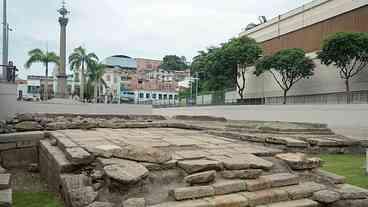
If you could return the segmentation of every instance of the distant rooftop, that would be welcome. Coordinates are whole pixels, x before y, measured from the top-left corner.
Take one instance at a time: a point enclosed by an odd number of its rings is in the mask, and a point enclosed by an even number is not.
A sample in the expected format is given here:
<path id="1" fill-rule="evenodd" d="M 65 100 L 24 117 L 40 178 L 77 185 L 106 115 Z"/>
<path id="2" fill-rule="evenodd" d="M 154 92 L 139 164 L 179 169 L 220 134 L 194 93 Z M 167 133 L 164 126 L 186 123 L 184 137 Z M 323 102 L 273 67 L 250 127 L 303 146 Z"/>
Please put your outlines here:
<path id="1" fill-rule="evenodd" d="M 128 56 L 122 55 L 116 55 L 105 58 L 102 62 L 102 63 L 111 68 L 116 68 L 132 70 L 136 70 L 137 66 L 137 64 L 136 60 Z"/>

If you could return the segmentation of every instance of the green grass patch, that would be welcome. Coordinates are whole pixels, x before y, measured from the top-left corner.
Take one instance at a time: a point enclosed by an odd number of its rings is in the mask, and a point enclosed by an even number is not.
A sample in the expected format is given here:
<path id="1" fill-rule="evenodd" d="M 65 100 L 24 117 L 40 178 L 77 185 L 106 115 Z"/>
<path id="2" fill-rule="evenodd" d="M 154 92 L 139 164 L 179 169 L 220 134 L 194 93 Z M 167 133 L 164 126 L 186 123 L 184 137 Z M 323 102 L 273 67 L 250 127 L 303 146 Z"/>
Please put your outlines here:
<path id="1" fill-rule="evenodd" d="M 13 195 L 13 207 L 63 207 L 63 206 L 59 200 L 58 200 L 54 194 L 47 192 L 14 192 Z"/>
<path id="2" fill-rule="evenodd" d="M 363 155 L 320 155 L 321 159 L 325 161 L 324 165 L 322 169 L 342 176 L 346 176 L 346 182 L 350 184 L 362 187 L 368 189 L 368 177 L 365 173 L 365 167 L 366 157 Z"/>

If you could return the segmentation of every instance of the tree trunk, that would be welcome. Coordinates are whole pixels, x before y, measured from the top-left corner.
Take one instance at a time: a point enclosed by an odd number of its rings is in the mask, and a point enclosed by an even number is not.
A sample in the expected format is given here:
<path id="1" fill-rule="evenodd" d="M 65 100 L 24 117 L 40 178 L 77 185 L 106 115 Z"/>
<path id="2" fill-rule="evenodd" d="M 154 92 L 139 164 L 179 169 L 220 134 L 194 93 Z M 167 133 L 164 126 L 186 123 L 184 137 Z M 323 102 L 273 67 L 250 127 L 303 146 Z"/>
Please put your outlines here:
<path id="1" fill-rule="evenodd" d="M 97 103 L 97 99 L 98 93 L 97 95 L 98 86 L 98 82 L 96 79 L 94 87 L 94 91 L 95 103 Z"/>
<path id="2" fill-rule="evenodd" d="M 81 79 L 80 84 L 80 100 L 83 101 L 84 101 L 84 81 L 85 83 L 84 76 L 84 63 L 82 63 L 82 67 L 80 75 Z"/>
<path id="3" fill-rule="evenodd" d="M 345 79 L 346 92 L 346 96 L 347 104 L 350 104 L 351 100 L 350 99 L 351 92 L 350 94 L 350 88 L 349 79 Z"/>
<path id="4" fill-rule="evenodd" d="M 48 62 L 46 62 L 46 69 L 45 74 L 46 76 L 44 90 L 44 101 L 48 100 Z"/>
<path id="5" fill-rule="evenodd" d="M 284 90 L 283 97 L 283 104 L 286 104 L 287 102 L 287 94 L 288 90 Z"/>

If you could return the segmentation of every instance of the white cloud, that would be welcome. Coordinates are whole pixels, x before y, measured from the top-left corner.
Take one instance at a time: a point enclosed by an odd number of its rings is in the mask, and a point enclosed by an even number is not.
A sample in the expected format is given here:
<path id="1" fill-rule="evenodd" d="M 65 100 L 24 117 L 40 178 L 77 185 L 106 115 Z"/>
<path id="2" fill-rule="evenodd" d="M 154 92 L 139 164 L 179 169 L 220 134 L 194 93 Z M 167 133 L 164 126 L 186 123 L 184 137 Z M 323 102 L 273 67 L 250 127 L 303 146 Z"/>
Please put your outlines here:
<path id="1" fill-rule="evenodd" d="M 135 57 L 143 57 L 160 59 L 167 54 L 186 55 L 189 59 L 195 56 L 197 51 L 212 45 L 216 45 L 238 34 L 248 23 L 257 21 L 257 16 L 264 15 L 270 18 L 287 11 L 308 1 L 309 0 L 269 0 L 261 2 L 257 0 L 137 0 L 68 0 L 67 5 L 71 11 L 68 29 L 68 52 L 79 45 L 83 45 L 90 51 L 96 52 L 101 58 L 116 54 L 123 54 Z M 10 55 L 19 67 L 23 65 L 27 57 L 27 51 L 36 47 L 45 48 L 47 41 L 50 49 L 58 52 L 59 29 L 57 11 L 61 1 L 39 0 L 10 0 L 9 5 L 9 22 L 16 30 L 11 35 Z M 21 74 L 43 74 L 43 70 L 40 66 L 27 71 L 22 70 Z"/>

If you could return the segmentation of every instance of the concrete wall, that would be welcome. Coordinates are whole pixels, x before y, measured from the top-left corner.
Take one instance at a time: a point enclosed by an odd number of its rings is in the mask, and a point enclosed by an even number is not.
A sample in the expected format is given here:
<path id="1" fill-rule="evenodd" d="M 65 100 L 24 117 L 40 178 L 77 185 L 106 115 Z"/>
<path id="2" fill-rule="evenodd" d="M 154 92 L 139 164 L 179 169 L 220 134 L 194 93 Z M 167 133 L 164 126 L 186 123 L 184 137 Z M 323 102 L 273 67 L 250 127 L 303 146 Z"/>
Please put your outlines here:
<path id="1" fill-rule="evenodd" d="M 295 31 L 304 27 L 309 26 L 322 21 L 336 16 L 355 9 L 368 4 L 368 0 L 315 0 L 300 7 L 272 19 L 267 22 L 252 29 L 251 30 L 240 33 L 240 37 L 246 35 L 255 39 L 259 42 L 262 42 L 290 32 Z"/>
<path id="2" fill-rule="evenodd" d="M 308 79 L 304 79 L 295 84 L 288 93 L 289 96 L 295 95 L 299 95 L 320 94 L 328 93 L 345 92 L 345 85 L 344 80 L 340 78 L 339 73 L 337 68 L 333 66 L 328 66 L 322 65 L 318 59 L 315 59 L 314 61 L 316 65 L 314 76 Z M 246 77 L 246 89 L 245 94 L 247 98 L 274 97 L 283 95 L 282 91 L 270 73 L 265 73 L 258 77 L 253 74 L 254 68 L 249 68 Z M 368 90 L 368 68 L 367 68 L 353 78 L 350 83 L 352 91 Z M 241 79 L 238 80 L 241 82 Z"/>
<path id="3" fill-rule="evenodd" d="M 16 102 L 17 96 L 17 89 L 16 84 L 2 83 L 0 81 L 0 120 L 2 120 L 11 115 L 15 113 L 16 113 L 17 109 L 16 107 L 17 101 Z"/>

